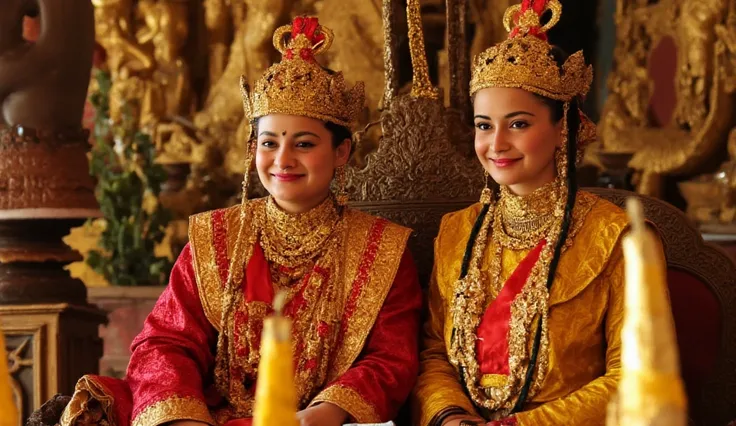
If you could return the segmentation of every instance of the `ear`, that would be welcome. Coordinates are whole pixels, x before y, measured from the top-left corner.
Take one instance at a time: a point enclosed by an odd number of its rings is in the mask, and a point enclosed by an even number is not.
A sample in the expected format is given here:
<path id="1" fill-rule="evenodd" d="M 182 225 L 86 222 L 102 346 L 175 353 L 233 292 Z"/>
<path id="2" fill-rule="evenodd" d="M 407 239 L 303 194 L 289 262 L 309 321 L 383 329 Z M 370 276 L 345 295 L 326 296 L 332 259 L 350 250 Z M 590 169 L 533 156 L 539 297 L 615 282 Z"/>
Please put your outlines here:
<path id="1" fill-rule="evenodd" d="M 346 138 L 335 150 L 336 158 L 336 166 L 338 167 L 346 165 L 350 158 L 351 151 L 352 147 L 352 143 L 351 139 Z"/>

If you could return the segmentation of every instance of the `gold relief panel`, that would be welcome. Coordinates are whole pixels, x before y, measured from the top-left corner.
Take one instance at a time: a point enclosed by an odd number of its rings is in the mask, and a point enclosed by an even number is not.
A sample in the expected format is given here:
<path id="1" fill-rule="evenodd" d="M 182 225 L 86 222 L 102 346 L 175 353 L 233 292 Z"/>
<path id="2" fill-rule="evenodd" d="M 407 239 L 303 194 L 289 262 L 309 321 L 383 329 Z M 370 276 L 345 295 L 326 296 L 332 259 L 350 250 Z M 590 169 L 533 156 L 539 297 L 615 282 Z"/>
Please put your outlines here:
<path id="1" fill-rule="evenodd" d="M 99 338 L 99 325 L 104 322 L 106 317 L 103 312 L 90 307 L 76 307 L 66 304 L 38 304 L 36 305 L 0 305 L 0 327 L 5 335 L 9 369 L 13 391 L 22 419 L 27 419 L 30 414 L 57 393 L 72 395 L 77 378 L 85 374 L 97 374 L 98 364 L 102 351 L 102 344 Z"/>
<path id="2" fill-rule="evenodd" d="M 638 191 L 659 196 L 659 175 L 696 173 L 725 143 L 734 112 L 733 81 L 733 62 L 725 48 L 727 41 L 715 30 L 724 26 L 733 12 L 729 10 L 729 0 L 662 0 L 656 3 L 633 0 L 618 0 L 616 13 L 617 37 L 614 53 L 614 68 L 608 79 L 609 95 L 604 106 L 598 132 L 605 152 L 634 153 L 629 166 L 642 172 Z"/>
<path id="3" fill-rule="evenodd" d="M 42 357 L 43 347 L 44 327 L 38 328 L 32 327 L 10 327 L 5 330 L 8 368 L 11 378 L 11 389 L 21 421 L 29 416 L 31 412 L 41 405 L 46 400 L 42 400 L 44 385 L 40 365 Z"/>

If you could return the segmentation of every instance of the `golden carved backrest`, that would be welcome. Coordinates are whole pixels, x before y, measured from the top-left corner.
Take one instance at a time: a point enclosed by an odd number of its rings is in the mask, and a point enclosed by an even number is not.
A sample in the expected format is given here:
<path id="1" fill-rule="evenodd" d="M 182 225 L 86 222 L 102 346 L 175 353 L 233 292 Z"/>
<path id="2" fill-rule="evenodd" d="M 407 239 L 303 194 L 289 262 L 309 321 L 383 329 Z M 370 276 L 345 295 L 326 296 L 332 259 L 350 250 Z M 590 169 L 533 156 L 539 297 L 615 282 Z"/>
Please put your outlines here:
<path id="1" fill-rule="evenodd" d="M 585 189 L 623 208 L 627 197 L 636 196 L 640 198 L 644 206 L 646 218 L 655 225 L 663 241 L 668 269 L 668 283 L 675 321 L 683 375 L 688 393 L 691 424 L 706 426 L 721 426 L 736 418 L 736 265 L 721 249 L 704 241 L 695 227 L 680 210 L 661 200 L 621 190 L 598 188 Z"/>
<path id="2" fill-rule="evenodd" d="M 616 14 L 616 45 L 614 51 L 614 67 L 608 78 L 608 95 L 599 125 L 599 132 L 605 152 L 635 152 L 629 166 L 642 172 L 638 192 L 657 196 L 660 191 L 659 177 L 663 175 L 698 173 L 709 159 L 724 147 L 736 105 L 733 95 L 736 57 L 736 19 L 733 0 L 661 0 L 656 2 L 636 0 L 618 0 Z"/>
<path id="3" fill-rule="evenodd" d="M 482 169 L 472 152 L 472 129 L 462 109 L 468 106 L 468 61 L 463 57 L 466 51 L 464 26 L 459 24 L 468 11 L 466 2 L 459 0 L 448 0 L 448 52 L 455 52 L 450 59 L 450 103 L 453 108 L 445 109 L 436 89 L 430 81 L 419 12 L 419 0 L 409 0 L 406 5 L 413 72 L 412 93 L 398 95 L 398 45 L 399 31 L 397 21 L 399 1 L 383 0 L 383 16 L 385 32 L 385 87 L 381 120 L 382 134 L 377 151 L 368 157 L 367 166 L 361 170 L 352 170 L 347 173 L 348 188 L 353 206 L 387 218 L 413 229 L 414 233 L 409 245 L 419 268 L 420 278 L 425 284 L 431 270 L 433 258 L 433 240 L 437 233 L 441 216 L 448 212 L 461 209 L 477 200 L 484 183 Z"/>

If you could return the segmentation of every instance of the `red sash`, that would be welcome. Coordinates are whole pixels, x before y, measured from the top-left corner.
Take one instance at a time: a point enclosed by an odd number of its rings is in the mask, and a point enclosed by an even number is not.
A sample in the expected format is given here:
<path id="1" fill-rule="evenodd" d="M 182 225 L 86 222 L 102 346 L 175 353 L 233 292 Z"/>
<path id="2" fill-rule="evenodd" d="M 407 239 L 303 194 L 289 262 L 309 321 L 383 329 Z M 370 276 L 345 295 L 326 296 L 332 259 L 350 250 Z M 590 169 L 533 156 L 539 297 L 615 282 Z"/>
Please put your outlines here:
<path id="1" fill-rule="evenodd" d="M 543 239 L 537 246 L 528 253 L 505 282 L 503 287 L 495 300 L 491 302 L 484 313 L 477 330 L 478 340 L 476 344 L 476 351 L 481 373 L 486 374 L 508 375 L 510 372 L 508 363 L 509 355 L 508 337 L 511 317 L 511 305 L 523 288 L 547 241 Z"/>

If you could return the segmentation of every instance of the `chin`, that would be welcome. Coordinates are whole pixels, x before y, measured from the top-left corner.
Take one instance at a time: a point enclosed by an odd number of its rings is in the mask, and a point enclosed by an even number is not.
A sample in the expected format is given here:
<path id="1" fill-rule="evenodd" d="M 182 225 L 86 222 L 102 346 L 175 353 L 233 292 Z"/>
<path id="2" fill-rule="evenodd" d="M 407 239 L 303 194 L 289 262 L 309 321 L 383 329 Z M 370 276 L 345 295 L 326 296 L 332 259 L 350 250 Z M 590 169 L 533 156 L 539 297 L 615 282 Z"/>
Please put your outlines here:
<path id="1" fill-rule="evenodd" d="M 507 186 L 513 185 L 519 183 L 519 179 L 511 173 L 497 172 L 489 174 L 491 177 L 498 185 Z"/>

